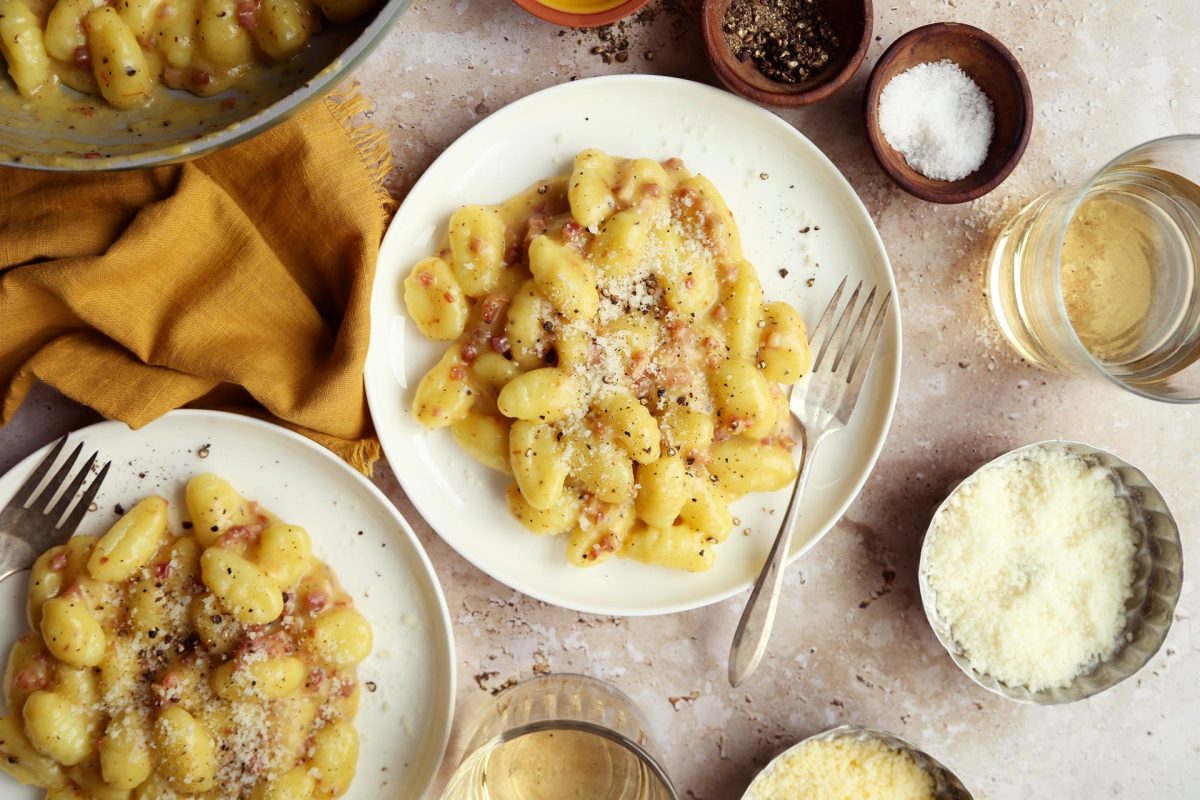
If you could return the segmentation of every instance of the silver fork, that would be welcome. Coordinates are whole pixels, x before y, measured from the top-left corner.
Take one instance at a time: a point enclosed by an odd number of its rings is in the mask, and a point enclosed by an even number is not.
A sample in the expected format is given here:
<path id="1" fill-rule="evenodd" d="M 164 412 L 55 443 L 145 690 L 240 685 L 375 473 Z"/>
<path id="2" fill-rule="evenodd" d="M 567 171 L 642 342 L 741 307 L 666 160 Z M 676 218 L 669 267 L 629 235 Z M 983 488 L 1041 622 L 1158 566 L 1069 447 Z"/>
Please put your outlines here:
<path id="1" fill-rule="evenodd" d="M 755 584 L 734 636 L 729 658 L 729 681 L 733 687 L 739 686 L 756 668 L 765 652 L 778 604 L 800 498 L 809 477 L 815 451 L 824 437 L 845 427 L 854 409 L 875 350 L 890 303 L 891 292 L 885 296 L 869 327 L 867 323 L 875 304 L 876 289 L 872 288 L 851 327 L 851 322 L 863 285 L 859 283 L 830 333 L 827 332 L 846 285 L 844 278 L 810 335 L 813 363 L 810 373 L 794 388 L 789 401 L 790 412 L 805 433 L 802 462 L 783 521 L 766 562 Z"/>
<path id="2" fill-rule="evenodd" d="M 94 500 L 109 470 L 111 462 L 106 462 L 75 504 L 71 506 L 100 454 L 95 451 L 67 484 L 72 469 L 83 448 L 83 442 L 79 443 L 41 490 L 37 489 L 54 464 L 69 438 L 65 436 L 58 440 L 49 453 L 39 464 L 0 513 L 0 581 L 17 572 L 31 567 L 38 556 L 47 549 L 70 538 Z M 57 494 L 59 499 L 51 506 Z"/>

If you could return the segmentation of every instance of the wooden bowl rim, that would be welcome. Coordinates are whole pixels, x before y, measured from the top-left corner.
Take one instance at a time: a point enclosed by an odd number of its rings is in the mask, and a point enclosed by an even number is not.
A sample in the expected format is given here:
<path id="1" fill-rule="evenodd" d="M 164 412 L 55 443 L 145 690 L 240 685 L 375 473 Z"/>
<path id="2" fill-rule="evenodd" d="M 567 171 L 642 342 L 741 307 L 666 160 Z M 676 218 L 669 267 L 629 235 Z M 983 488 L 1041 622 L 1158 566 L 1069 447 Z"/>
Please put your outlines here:
<path id="1" fill-rule="evenodd" d="M 939 22 L 912 29 L 899 37 L 888 47 L 872 69 L 865 92 L 865 111 L 868 142 L 879 165 L 902 189 L 923 200 L 943 204 L 956 204 L 978 199 L 1000 185 L 1011 173 L 1022 158 L 1031 134 L 1033 118 L 1032 109 L 1032 95 L 1027 78 L 1018 60 L 1006 46 L 990 33 L 965 23 Z M 947 34 L 974 39 L 982 42 L 999 54 L 1017 80 L 1020 90 L 1020 112 L 1023 116 L 1020 131 L 1010 156 L 989 176 L 977 173 L 981 179 L 979 183 L 969 188 L 955 191 L 931 189 L 914 181 L 910 174 L 918 174 L 905 163 L 903 169 L 895 169 L 884 156 L 884 151 L 895 152 L 886 142 L 878 125 L 878 101 L 885 73 L 901 51 L 919 36 L 926 33 Z"/>
<path id="2" fill-rule="evenodd" d="M 863 62 L 870 44 L 873 30 L 873 0 L 855 0 L 863 5 L 864 28 L 857 46 L 841 69 L 823 79 L 821 83 L 804 90 L 786 91 L 787 84 L 772 82 L 782 88 L 777 92 L 768 91 L 747 83 L 731 66 L 734 56 L 725 43 L 717 18 L 722 17 L 731 0 L 704 0 L 701 19 L 706 51 L 710 64 L 721 80 L 729 89 L 756 102 L 785 107 L 805 106 L 825 100 L 848 83 Z"/>
<path id="3" fill-rule="evenodd" d="M 636 12 L 649 3 L 650 0 L 628 0 L 613 8 L 605 11 L 592 13 L 577 13 L 558 10 L 545 5 L 537 0 L 513 0 L 516 5 L 537 18 L 550 23 L 575 28 L 589 28 L 610 24 Z"/>

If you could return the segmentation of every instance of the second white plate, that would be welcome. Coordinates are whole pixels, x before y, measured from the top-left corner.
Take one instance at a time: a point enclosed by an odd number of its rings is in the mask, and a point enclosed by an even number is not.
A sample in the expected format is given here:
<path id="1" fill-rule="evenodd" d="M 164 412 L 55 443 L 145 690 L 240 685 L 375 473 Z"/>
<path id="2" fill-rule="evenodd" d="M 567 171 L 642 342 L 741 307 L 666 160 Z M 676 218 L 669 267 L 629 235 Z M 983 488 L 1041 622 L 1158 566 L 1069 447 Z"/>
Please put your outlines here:
<path id="1" fill-rule="evenodd" d="M 586 570 L 568 565 L 562 538 L 531 535 L 510 517 L 503 501 L 507 478 L 478 464 L 458 448 L 447 431 L 427 432 L 411 418 L 412 395 L 418 381 L 444 350 L 446 344 L 426 341 L 408 321 L 400 284 L 413 264 L 437 247 L 451 213 L 465 203 L 498 203 L 542 178 L 569 171 L 574 154 L 592 146 L 621 157 L 683 158 L 689 168 L 710 178 L 727 200 L 741 228 L 745 251 L 758 270 L 767 298 L 790 300 L 812 326 L 843 276 L 894 291 L 893 275 L 879 235 L 852 187 L 814 144 L 780 118 L 727 92 L 684 80 L 652 76 L 614 76 L 561 84 L 507 106 L 471 129 L 439 157 L 408 195 L 389 228 L 380 253 L 372 303 L 371 345 L 365 372 L 368 396 L 380 441 L 406 493 L 435 530 L 464 557 L 501 582 L 546 602 L 592 613 L 626 615 L 669 613 L 717 602 L 747 588 L 760 570 L 786 506 L 788 491 L 749 496 L 733 506 L 740 528 L 719 549 L 714 569 L 693 575 L 614 558 Z M 830 529 L 858 494 L 882 448 L 893 413 L 899 381 L 901 339 L 898 306 L 894 300 L 880 350 L 850 426 L 823 444 L 800 511 L 791 558 L 798 557 Z"/>
<path id="2" fill-rule="evenodd" d="M 249 417 L 213 411 L 174 411 L 135 432 L 119 422 L 104 422 L 83 429 L 70 437 L 113 464 L 95 503 L 97 508 L 80 523 L 79 533 L 102 533 L 118 518 L 115 507 L 129 508 L 145 495 L 158 494 L 170 500 L 172 530 L 179 533 L 186 481 L 196 474 L 212 471 L 228 479 L 238 490 L 286 520 L 305 527 L 312 537 L 315 556 L 329 564 L 373 627 L 374 649 L 357 671 L 367 686 L 355 723 L 361 739 L 357 770 L 346 800 L 421 800 L 436 774 L 449 737 L 453 711 L 455 666 L 451 625 L 441 590 L 429 561 L 411 529 L 383 494 L 329 451 L 290 431 Z M 0 657 L 6 660 L 13 641 L 28 630 L 25 612 L 28 571 L 0 582 Z M 0 478 L 0 504 L 2 508 L 48 451 L 47 445 Z M 0 772 L 0 796 L 8 800 L 35 800 L 45 792 L 20 785 Z"/>

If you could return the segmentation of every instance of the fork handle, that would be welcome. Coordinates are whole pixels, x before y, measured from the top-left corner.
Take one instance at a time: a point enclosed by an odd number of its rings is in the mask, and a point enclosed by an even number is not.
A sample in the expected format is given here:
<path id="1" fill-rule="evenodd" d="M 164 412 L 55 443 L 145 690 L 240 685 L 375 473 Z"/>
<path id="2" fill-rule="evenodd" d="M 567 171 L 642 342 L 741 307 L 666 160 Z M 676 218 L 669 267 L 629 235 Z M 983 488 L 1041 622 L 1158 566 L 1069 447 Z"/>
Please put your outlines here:
<path id="1" fill-rule="evenodd" d="M 801 464 L 783 520 L 765 564 L 754 586 L 733 638 L 729 659 L 728 676 L 731 686 L 737 687 L 753 673 L 765 652 L 780 598 L 783 577 L 793 536 L 794 522 L 799 509 L 799 499 L 809 478 L 812 455 L 825 433 L 818 434 L 810 443 L 807 430 Z"/>
<path id="2" fill-rule="evenodd" d="M 7 533 L 0 532 L 0 582 L 17 572 L 28 569 L 31 567 L 38 554 L 30 544 L 22 539 Z"/>

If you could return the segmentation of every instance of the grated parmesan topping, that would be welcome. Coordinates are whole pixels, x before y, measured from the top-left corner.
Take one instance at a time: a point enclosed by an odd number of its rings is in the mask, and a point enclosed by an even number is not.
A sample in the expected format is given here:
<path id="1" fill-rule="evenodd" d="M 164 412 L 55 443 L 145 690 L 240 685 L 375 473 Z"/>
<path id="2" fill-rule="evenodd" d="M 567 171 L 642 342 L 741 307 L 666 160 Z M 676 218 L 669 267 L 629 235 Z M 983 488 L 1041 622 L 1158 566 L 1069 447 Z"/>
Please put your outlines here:
<path id="1" fill-rule="evenodd" d="M 310 758 L 312 736 L 328 723 L 348 718 L 359 681 L 354 666 L 331 667 L 321 656 L 301 647 L 312 632 L 313 620 L 335 608 L 350 608 L 350 602 L 328 567 L 313 558 L 310 569 L 285 596 L 283 615 L 266 625 L 243 625 L 202 582 L 198 560 L 199 548 L 175 547 L 171 538 L 146 565 L 120 584 L 105 584 L 84 575 L 62 590 L 82 593 L 101 612 L 108 648 L 104 661 L 96 668 L 98 735 L 141 738 L 155 764 L 166 755 L 162 751 L 188 748 L 181 726 L 163 723 L 162 711 L 176 706 L 188 712 L 212 739 L 217 763 L 214 791 L 204 794 L 229 800 L 247 800 L 256 789 Z M 290 695 L 275 700 L 257 680 L 254 666 L 280 655 L 298 656 L 306 671 L 304 682 Z M 143 786 L 161 800 L 195 797 L 187 779 L 174 779 L 156 771 Z M 232 662 L 232 694 L 218 695 L 212 673 Z M 227 639 L 207 643 L 198 626 L 207 620 Z M 354 663 L 340 652 L 341 664 Z"/>
<path id="2" fill-rule="evenodd" d="M 711 413 L 713 406 L 700 354 L 692 343 L 672 342 L 670 329 L 691 324 L 691 320 L 685 320 L 664 301 L 663 279 L 682 283 L 691 277 L 689 266 L 715 270 L 713 244 L 704 232 L 665 212 L 642 221 L 650 227 L 643 260 L 625 275 L 600 275 L 596 282 L 601 301 L 596 319 L 558 322 L 561 332 L 583 338 L 591 343 L 591 356 L 586 364 L 577 364 L 571 372 L 582 388 L 583 401 L 572 409 L 560 427 L 567 436 L 568 459 L 572 456 L 570 438 L 594 438 L 589 432 L 588 416 L 593 405 L 621 391 L 642 398 L 644 404 L 658 411 L 683 396 L 687 405 Z M 638 316 L 648 316 L 653 337 L 646 341 L 644 332 L 637 331 Z M 539 299 L 540 318 L 553 319 L 553 306 Z M 670 398 L 665 391 L 647 391 L 647 387 L 658 389 L 670 382 Z M 663 230 L 671 235 L 663 237 L 656 235 Z"/>
<path id="3" fill-rule="evenodd" d="M 230 711 L 231 729 L 223 733 L 219 743 L 217 781 L 224 797 L 241 797 L 251 791 L 262 780 L 272 780 L 289 766 L 281 762 L 283 754 L 275 746 L 275 732 L 271 723 L 276 702 L 233 702 Z"/>
<path id="4" fill-rule="evenodd" d="M 662 293 L 656 279 L 657 271 L 648 259 L 632 275 L 621 277 L 605 277 L 598 280 L 597 285 L 601 298 L 601 302 L 598 317 L 601 324 L 606 325 L 627 314 L 643 314 L 650 313 L 661 303 Z"/>

